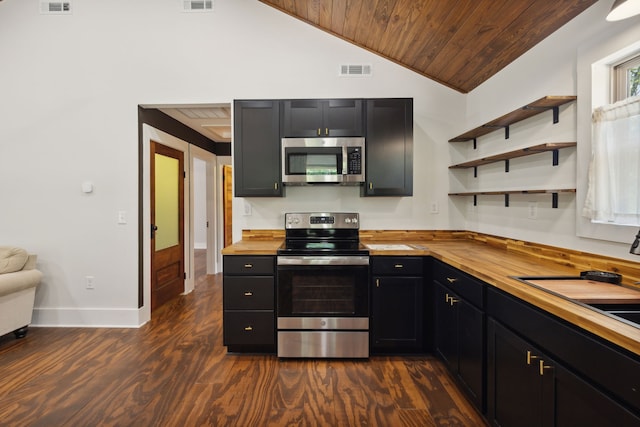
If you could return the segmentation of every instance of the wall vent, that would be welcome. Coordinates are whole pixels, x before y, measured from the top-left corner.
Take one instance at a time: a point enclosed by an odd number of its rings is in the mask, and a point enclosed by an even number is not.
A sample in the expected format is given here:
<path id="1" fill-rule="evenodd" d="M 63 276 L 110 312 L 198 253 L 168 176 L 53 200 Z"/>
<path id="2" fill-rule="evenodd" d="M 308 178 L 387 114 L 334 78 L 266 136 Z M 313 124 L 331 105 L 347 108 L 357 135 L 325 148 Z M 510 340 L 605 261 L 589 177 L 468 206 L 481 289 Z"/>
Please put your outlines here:
<path id="1" fill-rule="evenodd" d="M 183 0 L 183 12 L 209 12 L 213 11 L 213 0 Z"/>
<path id="2" fill-rule="evenodd" d="M 40 14 L 71 14 L 72 12 L 71 1 L 40 1 Z"/>
<path id="3" fill-rule="evenodd" d="M 372 76 L 372 66 L 369 64 L 341 64 L 340 67 L 340 71 L 339 75 L 343 77 L 368 77 Z"/>

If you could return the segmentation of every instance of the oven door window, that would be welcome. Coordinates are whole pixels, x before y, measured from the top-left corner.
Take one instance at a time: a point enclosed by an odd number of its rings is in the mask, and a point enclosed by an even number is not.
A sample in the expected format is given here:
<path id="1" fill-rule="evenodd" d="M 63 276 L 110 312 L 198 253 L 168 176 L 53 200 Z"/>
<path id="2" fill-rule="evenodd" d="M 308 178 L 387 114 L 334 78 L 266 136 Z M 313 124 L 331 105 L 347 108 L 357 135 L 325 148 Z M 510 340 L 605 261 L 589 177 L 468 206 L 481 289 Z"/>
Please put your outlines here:
<path id="1" fill-rule="evenodd" d="M 299 317 L 307 316 L 359 317 L 368 316 L 368 270 L 366 266 L 332 266 L 312 267 L 307 266 L 303 267 L 278 267 L 278 315 Z"/>

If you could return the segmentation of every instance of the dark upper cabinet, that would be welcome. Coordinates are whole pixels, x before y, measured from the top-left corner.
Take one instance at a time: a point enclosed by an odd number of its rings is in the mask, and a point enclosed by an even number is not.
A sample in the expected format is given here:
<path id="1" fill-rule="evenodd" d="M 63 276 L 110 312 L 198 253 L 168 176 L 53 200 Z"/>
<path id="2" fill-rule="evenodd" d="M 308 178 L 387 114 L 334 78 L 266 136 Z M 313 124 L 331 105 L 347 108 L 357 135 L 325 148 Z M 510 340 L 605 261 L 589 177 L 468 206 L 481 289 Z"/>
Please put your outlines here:
<path id="1" fill-rule="evenodd" d="M 283 137 L 353 137 L 364 136 L 363 100 L 359 99 L 311 99 L 307 100 L 282 100 L 283 112 Z"/>
<path id="2" fill-rule="evenodd" d="M 362 196 L 412 196 L 413 170 L 413 98 L 390 98 L 388 99 L 366 99 L 366 149 L 365 156 L 366 182 L 362 189 Z"/>
<path id="3" fill-rule="evenodd" d="M 276 100 L 235 100 L 234 105 L 234 175 L 235 197 L 283 196 L 283 189 L 281 180 L 280 127 L 280 103 Z"/>

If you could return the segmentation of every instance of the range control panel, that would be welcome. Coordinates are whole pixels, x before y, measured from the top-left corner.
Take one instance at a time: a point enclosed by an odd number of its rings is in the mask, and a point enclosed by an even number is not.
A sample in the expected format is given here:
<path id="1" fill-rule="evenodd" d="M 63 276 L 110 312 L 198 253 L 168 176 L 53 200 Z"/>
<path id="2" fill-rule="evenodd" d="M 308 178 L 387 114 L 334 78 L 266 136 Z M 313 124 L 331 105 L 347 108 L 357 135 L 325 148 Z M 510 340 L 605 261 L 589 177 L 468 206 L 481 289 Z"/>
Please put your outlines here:
<path id="1" fill-rule="evenodd" d="M 359 213 L 285 213 L 285 229 L 299 228 L 303 229 L 307 228 L 342 229 L 359 229 Z"/>

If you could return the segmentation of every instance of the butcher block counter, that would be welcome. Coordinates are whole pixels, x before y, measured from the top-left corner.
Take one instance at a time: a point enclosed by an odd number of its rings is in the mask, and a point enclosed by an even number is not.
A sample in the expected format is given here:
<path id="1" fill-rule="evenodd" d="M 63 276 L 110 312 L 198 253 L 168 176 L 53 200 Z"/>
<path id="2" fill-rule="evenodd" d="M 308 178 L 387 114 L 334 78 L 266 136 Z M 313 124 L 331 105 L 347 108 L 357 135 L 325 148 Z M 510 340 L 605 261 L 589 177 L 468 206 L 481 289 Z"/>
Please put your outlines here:
<path id="1" fill-rule="evenodd" d="M 578 277 L 581 271 L 596 270 L 615 272 L 623 276 L 623 286 L 640 291 L 637 284 L 640 279 L 640 263 L 590 254 L 463 231 L 360 231 L 361 243 L 368 248 L 371 256 L 429 256 L 438 259 L 487 283 L 636 354 L 640 356 L 640 329 L 546 291 L 539 287 L 527 285 L 513 276 L 571 276 Z M 222 255 L 275 255 L 285 236 L 277 231 L 246 230 L 243 234 L 244 239 L 222 250 Z M 585 280 L 585 286 L 589 286 L 590 281 Z"/>

